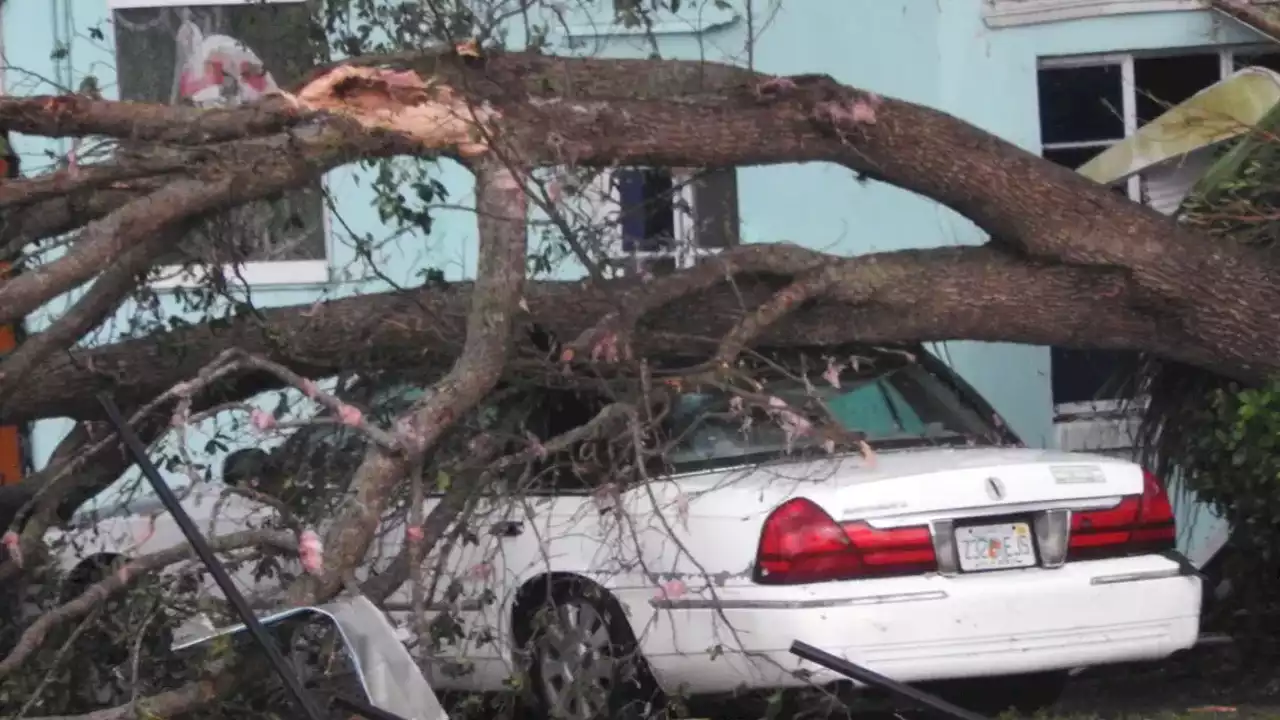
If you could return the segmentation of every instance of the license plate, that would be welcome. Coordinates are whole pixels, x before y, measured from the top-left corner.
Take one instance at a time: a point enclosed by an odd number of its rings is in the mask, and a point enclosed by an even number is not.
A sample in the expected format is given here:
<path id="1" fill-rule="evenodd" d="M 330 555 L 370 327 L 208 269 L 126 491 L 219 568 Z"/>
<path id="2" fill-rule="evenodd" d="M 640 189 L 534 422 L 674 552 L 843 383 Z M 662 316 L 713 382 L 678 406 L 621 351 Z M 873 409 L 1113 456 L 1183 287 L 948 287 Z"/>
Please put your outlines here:
<path id="1" fill-rule="evenodd" d="M 958 527 L 955 532 L 961 570 L 971 572 L 1026 567 L 1036 565 L 1035 553 L 1028 523 L 1023 522 L 989 525 Z"/>

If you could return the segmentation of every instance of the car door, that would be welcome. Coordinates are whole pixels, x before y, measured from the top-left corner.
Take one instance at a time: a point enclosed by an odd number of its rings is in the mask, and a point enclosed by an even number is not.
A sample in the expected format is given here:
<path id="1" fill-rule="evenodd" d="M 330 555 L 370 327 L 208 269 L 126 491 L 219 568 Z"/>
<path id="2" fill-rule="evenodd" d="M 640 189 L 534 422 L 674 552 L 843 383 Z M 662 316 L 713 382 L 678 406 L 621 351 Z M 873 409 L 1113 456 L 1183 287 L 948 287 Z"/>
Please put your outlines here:
<path id="1" fill-rule="evenodd" d="M 512 491 L 527 470 L 523 463 L 510 464 L 495 472 L 491 460 L 477 460 L 472 467 L 465 461 L 442 467 L 428 463 L 426 485 L 430 491 L 424 518 L 443 501 L 462 503 L 457 520 L 424 560 L 421 573 L 428 604 L 429 663 L 433 687 L 476 691 L 500 690 L 512 672 L 510 643 L 505 641 L 509 614 L 507 599 L 514 596 L 519 581 L 508 569 L 507 551 L 513 543 L 536 546 L 538 540 L 525 531 L 527 524 L 519 493 Z M 485 433 L 499 443 L 499 457 L 510 457 L 526 448 L 525 423 L 536 397 L 526 393 L 503 395 L 500 399 L 477 408 L 461 425 L 458 435 L 465 443 Z M 458 457 L 456 450 L 444 449 L 445 457 Z M 480 472 L 494 473 L 485 481 Z M 407 597 L 411 592 L 407 585 L 401 592 Z"/>

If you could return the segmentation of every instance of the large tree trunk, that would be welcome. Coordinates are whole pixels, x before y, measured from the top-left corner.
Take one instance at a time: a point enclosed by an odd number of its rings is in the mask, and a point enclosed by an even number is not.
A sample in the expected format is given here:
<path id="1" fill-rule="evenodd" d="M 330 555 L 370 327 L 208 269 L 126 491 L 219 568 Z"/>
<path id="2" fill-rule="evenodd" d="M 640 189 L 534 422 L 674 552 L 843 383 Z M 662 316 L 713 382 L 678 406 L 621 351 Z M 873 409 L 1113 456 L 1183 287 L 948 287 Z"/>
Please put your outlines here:
<path id="1" fill-rule="evenodd" d="M 1017 261 L 988 248 L 896 252 L 851 260 L 825 259 L 885 273 L 870 301 L 854 306 L 837 299 L 818 300 L 769 330 L 758 342 L 774 345 L 814 345 L 853 342 L 904 342 L 968 339 L 1062 345 L 1071 347 L 1143 349 L 1244 377 L 1280 368 L 1280 356 L 1258 358 L 1255 367 L 1242 367 L 1168 330 L 1157 315 L 1145 313 L 1124 271 L 1104 268 L 1075 268 Z M 54 416 L 94 418 L 101 412 L 92 394 L 107 388 L 122 402 L 139 405 L 200 370 L 228 346 L 273 358 L 308 376 L 321 377 L 359 368 L 447 368 L 462 346 L 470 283 L 333 300 L 316 306 L 269 309 L 228 322 L 221 321 L 51 358 L 5 405 L 4 416 L 12 421 Z M 714 351 L 716 340 L 752 308 L 782 286 L 787 266 L 797 257 L 822 256 L 789 246 L 753 246 L 732 253 L 778 267 L 778 272 L 740 277 L 734 287 L 723 281 L 705 291 L 674 301 L 647 317 L 635 339 L 641 352 Z M 614 309 L 614 295 L 576 282 L 531 282 L 525 293 L 531 321 L 567 344 Z M 240 397 L 279 385 L 275 376 L 250 375 L 223 389 L 222 399 Z M 609 290 L 640 293 L 660 292 L 642 284 L 621 281 Z"/>
<path id="2" fill-rule="evenodd" d="M 1274 257 L 1221 239 L 1209 239 L 945 113 L 844 87 L 825 77 L 773 78 L 733 67 L 681 61 L 570 59 L 518 54 L 493 55 L 479 62 L 443 53 L 401 66 L 435 79 L 486 110 L 484 129 L 527 164 L 711 166 L 826 161 L 935 199 L 975 221 L 994 238 L 988 250 L 889 254 L 878 260 L 894 281 L 878 283 L 874 293 L 831 314 L 808 313 L 808 338 L 925 339 L 969 338 L 1088 347 L 1144 349 L 1245 378 L 1273 371 L 1280 353 L 1280 272 Z M 288 104 L 212 114 L 194 123 L 189 111 L 68 99 L 52 114 L 47 99 L 0 99 L 0 121 L 17 130 L 55 135 L 117 132 L 130 117 L 133 137 L 191 144 L 261 132 L 305 120 L 312 127 L 293 151 L 311 159 L 255 163 L 256 188 L 284 187 L 342 157 L 397 152 L 440 143 L 466 154 L 458 138 L 372 133 L 346 85 L 337 84 L 313 106 L 326 111 L 313 116 Z M 310 322 L 299 308 L 267 313 L 285 341 L 272 353 L 308 373 L 328 372 L 354 359 L 346 327 L 397 357 L 438 332 L 447 341 L 431 348 L 460 347 L 459 310 L 467 286 L 332 303 L 320 311 L 329 323 Z M 92 414 L 82 390 L 116 383 L 125 400 L 143 398 L 208 357 L 215 343 L 264 350 L 268 337 L 246 319 L 216 338 L 212 329 L 187 333 L 183 359 L 163 361 L 173 374 L 153 372 L 172 337 L 162 336 L 50 362 L 4 392 L 3 418 Z M 140 200 L 123 193 L 121 207 L 100 220 L 116 230 L 106 242 L 78 246 L 57 269 L 0 283 L 0 316 L 10 316 L 84 281 L 101 246 L 122 247 L 137 241 L 114 215 L 125 210 L 144 215 Z M 578 285 L 531 287 L 528 300 L 537 308 L 545 297 L 555 312 L 535 310 L 537 321 L 571 335 L 608 309 L 607 295 Z M 250 150 L 225 143 L 190 160 L 223 169 L 209 181 L 224 189 L 245 153 L 273 142 L 250 138 Z M 708 301 L 724 327 L 741 307 L 725 293 Z M 674 330 L 708 330 L 694 314 L 673 312 Z M 394 329 L 416 302 L 425 308 L 404 331 Z M 198 213 L 211 204 L 206 194 L 189 208 Z M 408 103 L 388 89 L 382 101 Z M 850 276 L 844 290 L 869 278 Z M 163 208 L 167 217 L 182 217 L 171 205 Z M 79 203 L 78 212 L 94 212 L 92 203 Z M 818 311 L 834 294 L 819 295 Z"/>

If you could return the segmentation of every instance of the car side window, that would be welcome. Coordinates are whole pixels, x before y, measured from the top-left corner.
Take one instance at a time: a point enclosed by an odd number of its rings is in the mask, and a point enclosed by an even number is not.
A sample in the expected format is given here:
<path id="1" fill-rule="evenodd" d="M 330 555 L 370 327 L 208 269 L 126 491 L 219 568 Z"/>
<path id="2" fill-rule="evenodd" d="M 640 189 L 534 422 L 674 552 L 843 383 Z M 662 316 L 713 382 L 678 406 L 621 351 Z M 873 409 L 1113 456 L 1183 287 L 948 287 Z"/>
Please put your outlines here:
<path id="1" fill-rule="evenodd" d="M 577 443 L 562 451 L 551 453 L 534 464 L 534 482 L 525 490 L 536 494 L 576 494 L 589 493 L 614 476 L 614 461 L 618 451 L 609 438 L 594 438 Z M 540 442 L 550 440 L 584 425 L 592 420 L 607 404 L 608 400 L 590 391 L 560 390 L 540 390 L 528 423 L 528 429 Z"/>

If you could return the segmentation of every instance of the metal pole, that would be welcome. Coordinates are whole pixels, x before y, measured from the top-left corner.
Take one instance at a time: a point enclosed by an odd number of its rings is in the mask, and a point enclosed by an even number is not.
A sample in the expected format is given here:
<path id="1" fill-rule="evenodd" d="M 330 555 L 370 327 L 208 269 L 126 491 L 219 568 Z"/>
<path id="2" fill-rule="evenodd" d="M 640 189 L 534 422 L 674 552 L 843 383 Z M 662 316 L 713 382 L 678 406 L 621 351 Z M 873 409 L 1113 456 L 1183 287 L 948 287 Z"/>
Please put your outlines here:
<path id="1" fill-rule="evenodd" d="M 231 578 L 173 492 L 148 457 L 144 446 L 122 415 L 114 400 L 105 393 L 99 393 L 98 399 L 123 442 L 130 451 L 142 472 L 226 597 L 283 682 L 295 701 L 309 720 L 326 720 L 326 716 L 287 664 L 275 643 L 268 635 L 234 584 Z"/>
<path id="2" fill-rule="evenodd" d="M 948 715 L 959 720 L 990 720 L 988 718 L 950 703 L 931 694 L 892 679 L 800 641 L 793 641 L 790 650 L 792 654 L 858 681 L 886 691 L 896 696 L 907 700 L 916 705 Z"/>

